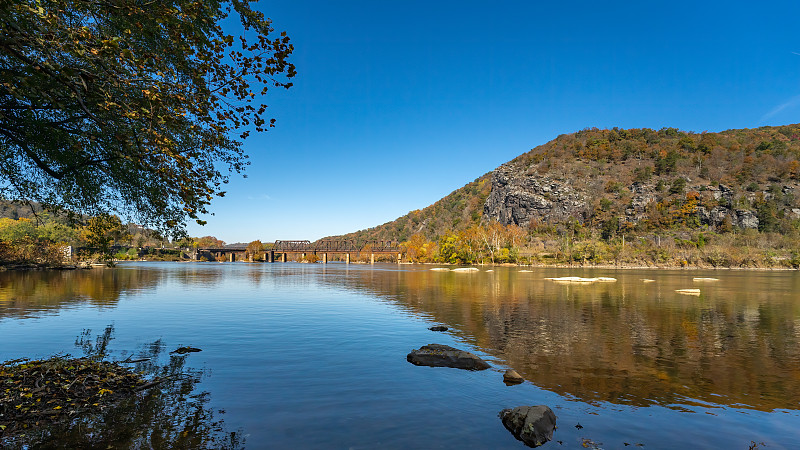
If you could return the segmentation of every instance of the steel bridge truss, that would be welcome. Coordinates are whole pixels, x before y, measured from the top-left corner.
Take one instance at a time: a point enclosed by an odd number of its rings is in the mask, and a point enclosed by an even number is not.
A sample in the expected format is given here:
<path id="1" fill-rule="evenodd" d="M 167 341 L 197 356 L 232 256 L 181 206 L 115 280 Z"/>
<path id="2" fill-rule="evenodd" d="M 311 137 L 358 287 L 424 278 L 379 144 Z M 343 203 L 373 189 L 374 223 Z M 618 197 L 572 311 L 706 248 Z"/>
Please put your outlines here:
<path id="1" fill-rule="evenodd" d="M 324 239 L 313 242 L 306 240 L 289 240 L 287 241 L 277 240 L 269 250 L 277 252 L 303 252 L 312 253 L 316 252 L 327 253 L 350 253 L 354 252 L 359 253 L 363 252 L 374 253 L 400 253 L 399 243 L 392 241 L 368 241 L 361 243 L 351 240 L 342 240 Z"/>

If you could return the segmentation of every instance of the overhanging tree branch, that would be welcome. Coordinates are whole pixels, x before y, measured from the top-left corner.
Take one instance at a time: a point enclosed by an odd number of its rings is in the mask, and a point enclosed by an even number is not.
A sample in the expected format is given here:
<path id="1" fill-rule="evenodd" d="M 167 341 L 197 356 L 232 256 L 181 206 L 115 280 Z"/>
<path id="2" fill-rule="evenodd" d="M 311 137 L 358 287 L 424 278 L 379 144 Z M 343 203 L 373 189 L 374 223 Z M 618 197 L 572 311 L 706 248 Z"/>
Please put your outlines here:
<path id="1" fill-rule="evenodd" d="M 253 124 L 262 131 L 266 107 L 254 93 L 264 94 L 268 87 L 290 87 L 296 69 L 288 60 L 293 48 L 284 32 L 274 39 L 270 21 L 244 1 L 200 2 L 185 0 L 139 3 L 135 0 L 77 2 L 70 0 L 42 0 L 32 3 L 0 2 L 0 152 L 16 155 L 0 173 L 0 181 L 6 181 L 17 198 L 49 203 L 81 213 L 124 210 L 140 223 L 163 231 L 203 212 L 232 172 L 240 172 L 248 165 L 239 140 L 231 138 L 233 132 L 243 140 L 251 131 L 243 128 Z M 239 16 L 245 31 L 240 37 L 241 49 L 228 56 L 235 37 L 224 33 L 219 23 L 232 12 Z"/>

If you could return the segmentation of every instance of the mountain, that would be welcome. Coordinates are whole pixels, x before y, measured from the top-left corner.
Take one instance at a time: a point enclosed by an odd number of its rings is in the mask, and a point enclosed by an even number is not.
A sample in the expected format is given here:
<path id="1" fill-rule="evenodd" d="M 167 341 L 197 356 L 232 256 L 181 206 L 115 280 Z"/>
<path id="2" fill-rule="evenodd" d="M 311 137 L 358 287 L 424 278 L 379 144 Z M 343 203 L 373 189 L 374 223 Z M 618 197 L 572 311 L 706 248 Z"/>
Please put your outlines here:
<path id="1" fill-rule="evenodd" d="M 756 229 L 763 232 L 797 233 L 800 227 L 800 124 L 782 126 L 697 133 L 668 128 L 654 129 L 587 129 L 560 136 L 517 157 L 423 209 L 413 211 L 395 220 L 376 227 L 340 236 L 345 239 L 406 241 L 415 233 L 434 241 L 448 232 L 463 230 L 473 225 L 495 221 L 505 225 L 514 224 L 531 231 L 580 226 L 605 235 L 629 232 L 657 233 L 668 230 L 707 230 L 721 233 L 744 229 Z"/>
<path id="2" fill-rule="evenodd" d="M 0 218 L 9 218 L 15 220 L 22 218 L 34 218 L 44 210 L 38 203 L 33 202 L 29 205 L 10 201 L 2 199 L 0 199 Z"/>

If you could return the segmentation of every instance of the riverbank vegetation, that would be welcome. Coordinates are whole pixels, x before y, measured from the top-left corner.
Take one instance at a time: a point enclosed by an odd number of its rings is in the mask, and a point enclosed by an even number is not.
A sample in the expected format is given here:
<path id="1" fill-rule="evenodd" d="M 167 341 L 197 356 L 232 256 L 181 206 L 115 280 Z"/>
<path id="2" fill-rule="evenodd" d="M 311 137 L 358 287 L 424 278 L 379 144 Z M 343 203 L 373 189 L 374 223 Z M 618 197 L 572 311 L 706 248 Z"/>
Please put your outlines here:
<path id="1" fill-rule="evenodd" d="M 630 233 L 604 237 L 602 232 L 574 224 L 572 228 L 552 227 L 529 232 L 515 225 L 504 226 L 493 222 L 488 226 L 477 225 L 457 232 L 447 232 L 434 242 L 417 233 L 402 245 L 405 260 L 416 263 L 561 265 L 580 266 L 603 265 L 645 267 L 750 268 L 800 268 L 800 249 L 797 237 L 773 233 L 761 233 L 755 230 L 746 230 L 736 233 L 718 233 L 710 231 L 677 230 L 665 233 Z"/>
<path id="2" fill-rule="evenodd" d="M 169 240 L 156 231 L 136 224 L 124 224 L 119 217 L 112 215 L 103 215 L 91 217 L 74 217 L 70 219 L 63 215 L 58 216 L 48 213 L 37 204 L 23 206 L 10 202 L 0 201 L 0 267 L 9 268 L 54 268 L 70 266 L 77 262 L 102 263 L 112 264 L 116 261 L 132 260 L 175 261 L 188 260 L 192 252 L 198 248 L 225 248 L 227 243 L 210 235 L 197 238 L 187 237 L 175 240 Z M 248 252 L 255 255 L 257 260 L 262 258 L 260 252 L 266 247 L 258 241 L 254 241 L 248 248 Z"/>
<path id="3" fill-rule="evenodd" d="M 224 242 L 209 236 L 195 239 L 187 238 L 171 241 L 155 231 L 136 224 L 124 224 L 119 217 L 107 214 L 93 217 L 80 217 L 74 216 L 70 219 L 65 215 L 54 215 L 42 209 L 38 204 L 23 205 L 0 200 L 0 267 L 59 267 L 79 261 L 109 263 L 118 260 L 183 260 L 185 256 L 181 249 L 202 246 L 225 246 Z"/>

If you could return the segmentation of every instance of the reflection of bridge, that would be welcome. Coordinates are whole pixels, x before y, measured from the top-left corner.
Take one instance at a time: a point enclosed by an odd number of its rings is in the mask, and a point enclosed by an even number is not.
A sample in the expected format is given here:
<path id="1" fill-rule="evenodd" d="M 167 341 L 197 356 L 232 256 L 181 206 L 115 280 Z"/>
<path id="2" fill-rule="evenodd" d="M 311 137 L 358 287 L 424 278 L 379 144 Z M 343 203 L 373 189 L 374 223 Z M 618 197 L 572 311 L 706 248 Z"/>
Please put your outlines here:
<path id="1" fill-rule="evenodd" d="M 375 263 L 375 255 L 387 255 L 396 256 L 398 264 L 401 259 L 401 251 L 396 241 L 369 241 L 361 243 L 350 240 L 342 240 L 325 239 L 313 242 L 306 240 L 288 240 L 284 241 L 278 240 L 273 243 L 266 243 L 263 250 L 253 251 L 243 247 L 198 248 L 193 257 L 198 260 L 202 255 L 211 256 L 215 259 L 224 258 L 230 261 L 245 260 L 253 261 L 255 254 L 263 254 L 264 262 L 276 262 L 276 255 L 278 261 L 285 262 L 289 259 L 289 255 L 300 255 L 304 261 L 308 255 L 314 255 L 317 259 L 321 253 L 321 262 L 327 263 L 330 255 L 344 255 L 345 263 L 350 263 L 351 255 L 370 254 L 370 263 Z"/>

